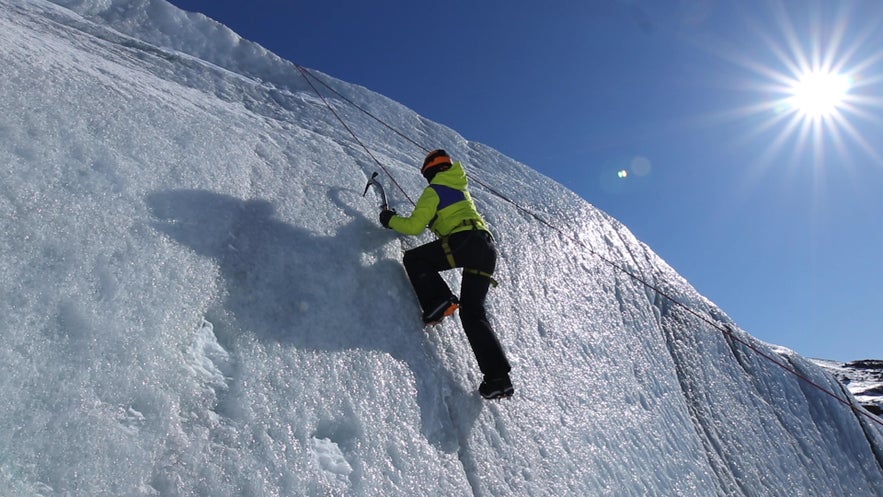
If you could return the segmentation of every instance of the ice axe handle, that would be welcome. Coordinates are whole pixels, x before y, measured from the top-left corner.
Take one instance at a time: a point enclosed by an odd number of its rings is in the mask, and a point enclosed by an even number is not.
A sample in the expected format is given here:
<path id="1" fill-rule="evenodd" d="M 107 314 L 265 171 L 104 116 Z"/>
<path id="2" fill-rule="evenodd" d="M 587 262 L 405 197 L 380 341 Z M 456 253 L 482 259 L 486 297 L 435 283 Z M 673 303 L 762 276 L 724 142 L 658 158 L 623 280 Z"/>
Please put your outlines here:
<path id="1" fill-rule="evenodd" d="M 383 210 L 389 209 L 388 205 L 388 201 L 383 187 L 376 179 L 378 175 L 378 172 L 374 172 L 371 177 L 367 182 L 363 196 L 367 194 L 368 189 L 373 185 L 378 191 L 381 197 L 382 201 L 380 208 Z"/>

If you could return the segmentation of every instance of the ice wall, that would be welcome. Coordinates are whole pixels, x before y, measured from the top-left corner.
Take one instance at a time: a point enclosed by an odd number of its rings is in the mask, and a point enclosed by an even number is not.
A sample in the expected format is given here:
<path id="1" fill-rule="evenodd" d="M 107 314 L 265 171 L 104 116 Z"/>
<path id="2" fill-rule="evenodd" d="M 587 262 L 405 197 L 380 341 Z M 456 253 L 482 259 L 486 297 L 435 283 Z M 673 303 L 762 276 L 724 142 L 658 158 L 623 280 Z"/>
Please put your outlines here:
<path id="1" fill-rule="evenodd" d="M 377 226 L 377 199 L 361 194 L 375 166 L 288 63 L 202 16 L 182 13 L 164 2 L 0 0 L 0 161 L 6 170 L 1 188 L 0 292 L 0 495 L 90 496 L 356 495 L 875 496 L 883 489 L 881 429 L 670 303 L 611 264 L 631 271 L 763 350 L 774 351 L 743 332 L 618 222 L 534 171 L 372 92 L 320 75 L 342 93 L 426 145 L 446 147 L 481 180 L 569 232 L 565 237 L 484 189 L 472 191 L 499 239 L 501 285 L 489 298 L 492 319 L 515 367 L 516 399 L 488 404 L 474 392 L 481 377 L 456 321 L 426 335 L 400 262 L 402 251 L 429 238 L 407 239 Z M 424 183 L 414 168 L 423 152 L 342 101 L 330 96 L 345 120 L 413 197 Z M 781 352 L 800 373 L 845 396 L 833 379 L 799 357 Z M 410 209 L 402 193 L 387 186 L 399 209 Z"/>

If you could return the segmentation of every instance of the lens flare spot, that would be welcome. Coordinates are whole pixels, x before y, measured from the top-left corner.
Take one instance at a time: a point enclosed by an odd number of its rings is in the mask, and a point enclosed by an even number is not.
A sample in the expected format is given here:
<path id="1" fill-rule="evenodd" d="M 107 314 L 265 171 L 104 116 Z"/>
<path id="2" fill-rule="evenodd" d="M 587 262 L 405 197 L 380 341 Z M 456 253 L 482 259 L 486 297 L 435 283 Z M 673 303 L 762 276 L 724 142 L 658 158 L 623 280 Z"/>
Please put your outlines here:
<path id="1" fill-rule="evenodd" d="M 631 172 L 640 177 L 647 176 L 651 173 L 652 165 L 649 159 L 645 157 L 641 156 L 636 156 L 632 161 L 630 166 Z"/>

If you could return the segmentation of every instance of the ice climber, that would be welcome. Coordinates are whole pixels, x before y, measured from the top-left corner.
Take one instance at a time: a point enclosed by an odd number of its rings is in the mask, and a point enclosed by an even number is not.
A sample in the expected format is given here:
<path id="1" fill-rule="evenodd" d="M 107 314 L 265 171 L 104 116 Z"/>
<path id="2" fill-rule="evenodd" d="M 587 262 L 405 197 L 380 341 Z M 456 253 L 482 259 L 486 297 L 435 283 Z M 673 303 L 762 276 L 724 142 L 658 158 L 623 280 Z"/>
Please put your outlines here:
<path id="1" fill-rule="evenodd" d="M 460 320 L 484 378 L 479 387 L 480 394 L 487 399 L 510 397 L 515 392 L 509 376 L 511 367 L 486 315 L 485 301 L 496 265 L 496 251 L 494 241 L 485 221 L 478 212 L 469 193 L 467 176 L 461 163 L 453 160 L 444 150 L 434 150 L 426 156 L 421 171 L 429 183 L 418 200 L 410 217 L 400 216 L 394 210 L 386 209 L 380 213 L 380 221 L 383 226 L 407 235 L 418 235 L 428 227 L 439 239 L 406 251 L 403 258 L 403 263 L 423 312 L 423 320 L 426 325 L 434 325 L 459 310 Z M 438 272 L 463 267 L 460 297 L 455 296 Z"/>

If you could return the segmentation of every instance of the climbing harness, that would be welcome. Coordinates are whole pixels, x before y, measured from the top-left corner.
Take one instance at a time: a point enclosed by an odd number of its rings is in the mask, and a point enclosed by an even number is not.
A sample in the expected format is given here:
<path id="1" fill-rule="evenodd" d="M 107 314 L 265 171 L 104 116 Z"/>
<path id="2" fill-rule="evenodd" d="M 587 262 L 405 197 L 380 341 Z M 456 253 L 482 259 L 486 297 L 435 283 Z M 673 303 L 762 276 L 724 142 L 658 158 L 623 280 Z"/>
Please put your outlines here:
<path id="1" fill-rule="evenodd" d="M 455 268 L 458 267 L 452 251 L 449 241 L 450 234 L 440 237 L 441 245 L 446 257 L 448 263 L 451 268 Z M 464 267 L 462 272 L 485 277 L 489 280 L 491 286 L 495 288 L 499 286 L 499 282 L 493 277 L 492 273 L 473 268 L 468 268 Z M 479 229 L 476 220 L 464 220 L 458 227 L 471 225 L 473 232 L 483 231 L 492 237 L 492 236 L 489 232 Z"/>
<path id="2" fill-rule="evenodd" d="M 499 282 L 494 278 L 492 274 L 482 271 L 476 269 L 464 268 L 463 272 L 466 273 L 475 274 L 479 276 L 483 276 L 489 280 L 491 286 L 495 288 L 499 286 Z"/>

